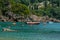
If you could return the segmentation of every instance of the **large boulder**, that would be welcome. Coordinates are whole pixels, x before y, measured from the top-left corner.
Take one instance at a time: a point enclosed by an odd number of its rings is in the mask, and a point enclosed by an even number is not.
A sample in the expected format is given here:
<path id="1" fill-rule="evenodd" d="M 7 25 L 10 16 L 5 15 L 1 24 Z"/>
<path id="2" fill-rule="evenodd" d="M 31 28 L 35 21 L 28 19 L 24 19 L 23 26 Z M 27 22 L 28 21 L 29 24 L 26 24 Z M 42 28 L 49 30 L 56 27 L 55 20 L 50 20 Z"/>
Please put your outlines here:
<path id="1" fill-rule="evenodd" d="M 32 21 L 40 21 L 41 19 L 41 18 L 35 15 L 31 15 L 30 18 Z"/>

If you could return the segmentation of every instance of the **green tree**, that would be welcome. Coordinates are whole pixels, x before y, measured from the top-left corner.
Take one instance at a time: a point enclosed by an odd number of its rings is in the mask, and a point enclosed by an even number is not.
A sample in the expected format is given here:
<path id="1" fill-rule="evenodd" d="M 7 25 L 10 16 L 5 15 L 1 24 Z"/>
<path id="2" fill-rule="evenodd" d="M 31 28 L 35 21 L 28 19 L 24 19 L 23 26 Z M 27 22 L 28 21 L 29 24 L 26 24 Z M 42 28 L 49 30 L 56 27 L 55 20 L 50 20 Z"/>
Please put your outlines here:
<path id="1" fill-rule="evenodd" d="M 29 5 L 29 1 L 31 0 L 20 0 L 20 3 L 24 4 L 28 6 Z"/>
<path id="2" fill-rule="evenodd" d="M 29 10 L 26 5 L 18 3 L 13 3 L 15 4 L 11 4 L 11 11 L 16 14 L 22 15 L 26 16 L 24 15 L 29 15 Z"/>
<path id="3" fill-rule="evenodd" d="M 2 13 L 2 14 L 6 14 L 5 13 L 8 9 L 8 7 L 7 7 L 9 4 L 8 0 L 0 0 L 0 9 Z"/>

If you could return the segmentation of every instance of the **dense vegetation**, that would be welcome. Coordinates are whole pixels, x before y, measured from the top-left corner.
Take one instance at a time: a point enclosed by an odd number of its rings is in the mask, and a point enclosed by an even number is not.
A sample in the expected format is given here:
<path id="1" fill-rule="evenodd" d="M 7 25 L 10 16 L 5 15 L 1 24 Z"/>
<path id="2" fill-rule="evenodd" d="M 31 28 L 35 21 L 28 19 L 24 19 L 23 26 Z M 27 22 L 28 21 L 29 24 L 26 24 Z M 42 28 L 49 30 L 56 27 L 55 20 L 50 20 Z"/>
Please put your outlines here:
<path id="1" fill-rule="evenodd" d="M 0 0 L 0 14 L 5 15 L 7 14 L 5 13 L 9 11 L 15 14 L 24 15 L 22 16 L 27 16 L 31 14 L 34 14 L 40 16 L 44 16 L 49 15 L 47 16 L 55 18 L 60 19 L 60 0 Z M 37 8 L 40 6 L 42 6 L 38 3 L 44 3 L 42 5 L 44 5 L 44 7 Z M 48 3 L 49 3 L 49 4 L 48 5 Z"/>

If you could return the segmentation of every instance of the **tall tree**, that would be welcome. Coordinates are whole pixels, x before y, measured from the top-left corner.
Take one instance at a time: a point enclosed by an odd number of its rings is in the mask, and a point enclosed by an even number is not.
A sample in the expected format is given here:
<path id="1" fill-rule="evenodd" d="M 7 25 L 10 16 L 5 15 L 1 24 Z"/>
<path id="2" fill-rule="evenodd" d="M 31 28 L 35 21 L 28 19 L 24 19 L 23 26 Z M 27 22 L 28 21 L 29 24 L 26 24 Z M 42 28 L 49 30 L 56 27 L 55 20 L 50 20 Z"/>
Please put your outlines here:
<path id="1" fill-rule="evenodd" d="M 8 9 L 9 1 L 7 0 L 0 0 L 0 9 L 2 12 L 4 16 L 5 14 L 5 13 Z"/>
<path id="2" fill-rule="evenodd" d="M 29 10 L 26 5 L 18 3 L 13 3 L 15 4 L 11 4 L 11 10 L 13 13 L 25 16 L 26 14 L 26 16 L 29 15 Z"/>

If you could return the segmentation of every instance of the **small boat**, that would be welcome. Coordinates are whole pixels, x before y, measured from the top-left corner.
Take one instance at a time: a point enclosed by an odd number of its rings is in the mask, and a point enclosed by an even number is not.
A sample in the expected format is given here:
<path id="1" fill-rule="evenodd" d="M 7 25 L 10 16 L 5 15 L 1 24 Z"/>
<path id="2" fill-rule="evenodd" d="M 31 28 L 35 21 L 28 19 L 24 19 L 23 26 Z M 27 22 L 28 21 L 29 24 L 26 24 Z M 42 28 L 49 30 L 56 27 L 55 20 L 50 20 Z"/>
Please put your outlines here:
<path id="1" fill-rule="evenodd" d="M 28 24 L 32 25 L 36 24 L 40 24 L 40 22 L 25 22 Z"/>

